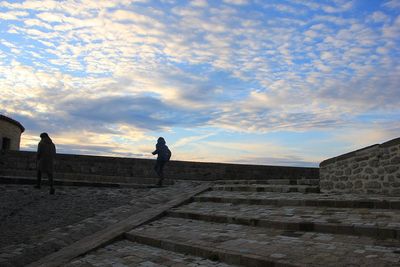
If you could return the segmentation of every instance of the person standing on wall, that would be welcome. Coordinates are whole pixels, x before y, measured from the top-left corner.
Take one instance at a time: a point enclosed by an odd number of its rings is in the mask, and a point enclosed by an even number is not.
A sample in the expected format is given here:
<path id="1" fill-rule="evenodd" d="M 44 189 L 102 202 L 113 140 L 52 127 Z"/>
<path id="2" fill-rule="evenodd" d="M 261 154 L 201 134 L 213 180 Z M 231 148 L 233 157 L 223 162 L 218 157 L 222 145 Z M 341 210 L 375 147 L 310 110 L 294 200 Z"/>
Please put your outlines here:
<path id="1" fill-rule="evenodd" d="M 55 190 L 53 184 L 53 168 L 54 160 L 56 153 L 56 147 L 47 133 L 41 133 L 40 136 L 41 140 L 38 145 L 37 154 L 37 183 L 35 188 L 41 188 L 41 182 L 42 174 L 45 173 L 49 181 L 50 190 L 50 194 L 54 194 Z"/>
<path id="2" fill-rule="evenodd" d="M 171 156 L 171 152 L 166 144 L 165 140 L 163 137 L 159 137 L 157 141 L 156 148 L 156 150 L 152 152 L 153 155 L 158 154 L 156 164 L 154 168 L 159 178 L 159 180 L 157 184 L 158 186 L 162 186 L 162 183 L 164 178 L 163 169 L 166 163 L 170 160 Z"/>

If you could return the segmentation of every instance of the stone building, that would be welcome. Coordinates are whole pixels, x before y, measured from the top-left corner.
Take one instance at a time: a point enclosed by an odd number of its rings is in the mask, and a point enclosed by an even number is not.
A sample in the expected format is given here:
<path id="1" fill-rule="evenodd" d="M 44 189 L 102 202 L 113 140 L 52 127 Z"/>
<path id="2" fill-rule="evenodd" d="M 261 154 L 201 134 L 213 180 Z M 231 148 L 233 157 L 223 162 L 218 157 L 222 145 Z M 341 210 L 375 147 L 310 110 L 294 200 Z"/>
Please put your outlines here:
<path id="1" fill-rule="evenodd" d="M 25 129 L 19 122 L 0 114 L 0 149 L 3 150 L 19 150 L 20 146 L 20 142 L 21 136 Z"/>

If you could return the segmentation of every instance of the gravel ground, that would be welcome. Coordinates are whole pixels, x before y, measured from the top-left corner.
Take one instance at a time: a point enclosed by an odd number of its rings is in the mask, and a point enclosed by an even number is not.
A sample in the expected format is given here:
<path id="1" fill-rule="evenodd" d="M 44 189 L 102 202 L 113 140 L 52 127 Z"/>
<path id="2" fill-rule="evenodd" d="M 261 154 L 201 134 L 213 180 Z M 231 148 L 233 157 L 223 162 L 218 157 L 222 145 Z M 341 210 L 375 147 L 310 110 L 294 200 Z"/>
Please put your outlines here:
<path id="1" fill-rule="evenodd" d="M 23 185 L 0 185 L 0 248 L 10 245 L 21 243 L 28 243 L 32 237 L 45 233 L 52 229 L 69 225 L 93 216 L 97 213 L 115 207 L 127 204 L 133 199 L 137 199 L 145 196 L 149 193 L 148 189 L 135 189 L 129 188 L 121 189 L 113 188 L 79 187 L 56 187 L 55 195 L 49 195 L 49 189 L 46 185 L 39 189 L 34 189 L 33 186 Z"/>

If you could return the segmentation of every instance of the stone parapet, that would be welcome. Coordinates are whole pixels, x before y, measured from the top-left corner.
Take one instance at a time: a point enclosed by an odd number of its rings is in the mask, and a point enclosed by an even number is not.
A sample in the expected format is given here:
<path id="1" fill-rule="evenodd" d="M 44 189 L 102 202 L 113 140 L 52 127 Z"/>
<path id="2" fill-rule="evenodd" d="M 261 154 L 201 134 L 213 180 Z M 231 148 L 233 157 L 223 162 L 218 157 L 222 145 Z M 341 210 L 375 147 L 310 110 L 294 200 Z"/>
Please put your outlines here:
<path id="1" fill-rule="evenodd" d="M 381 144 L 377 144 L 326 160 L 320 163 L 320 186 L 321 192 L 361 193 L 371 193 L 393 195 L 400 195 L 400 137 Z"/>
<path id="2" fill-rule="evenodd" d="M 279 166 L 245 165 L 236 164 L 214 163 L 207 163 L 180 161 L 170 161 L 165 168 L 165 177 L 170 179 L 211 181 L 218 180 L 255 179 L 259 180 L 270 179 L 318 179 L 318 168 L 289 167 Z M 148 159 L 124 158 L 61 154 L 57 154 L 55 164 L 55 173 L 76 174 L 77 179 L 83 179 L 85 175 L 96 175 L 108 177 L 116 176 L 123 177 L 152 178 L 157 178 L 154 169 L 155 160 Z M 36 153 L 24 151 L 2 151 L 0 154 L 0 175 L 4 174 L 10 176 L 13 172 L 18 173 L 22 171 L 34 173 L 36 169 Z"/>

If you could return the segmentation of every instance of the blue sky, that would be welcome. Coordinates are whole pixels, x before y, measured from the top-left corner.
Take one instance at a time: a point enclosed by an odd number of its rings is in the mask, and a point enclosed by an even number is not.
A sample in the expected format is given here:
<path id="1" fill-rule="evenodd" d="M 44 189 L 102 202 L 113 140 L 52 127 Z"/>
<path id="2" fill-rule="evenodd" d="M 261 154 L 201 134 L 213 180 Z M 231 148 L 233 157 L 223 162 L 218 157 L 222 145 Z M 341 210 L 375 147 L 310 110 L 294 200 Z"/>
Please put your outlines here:
<path id="1" fill-rule="evenodd" d="M 400 0 L 352 0 L 312 1 L 292 0 L 268 1 L 254 0 L 186 1 L 164 0 L 122 0 L 104 1 L 90 0 L 46 1 L 0 1 L 0 113 L 18 120 L 27 128 L 22 138 L 22 150 L 35 150 L 40 132 L 47 131 L 55 142 L 60 153 L 72 153 L 129 157 L 152 158 L 151 152 L 158 136 L 165 137 L 175 160 L 299 166 L 317 166 L 322 160 L 366 146 L 398 137 L 400 132 Z"/>

